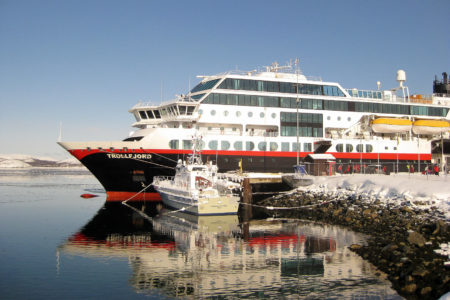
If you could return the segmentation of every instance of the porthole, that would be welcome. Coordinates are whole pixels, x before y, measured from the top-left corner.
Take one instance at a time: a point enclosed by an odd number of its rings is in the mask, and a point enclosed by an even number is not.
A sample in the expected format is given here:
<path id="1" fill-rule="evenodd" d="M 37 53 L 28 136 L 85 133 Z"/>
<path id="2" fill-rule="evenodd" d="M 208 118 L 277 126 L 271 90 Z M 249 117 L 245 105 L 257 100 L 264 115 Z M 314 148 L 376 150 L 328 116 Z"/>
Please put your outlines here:
<path id="1" fill-rule="evenodd" d="M 211 110 L 211 112 L 210 112 L 212 116 L 215 116 L 216 115 L 216 111 L 215 110 Z"/>
<path id="2" fill-rule="evenodd" d="M 262 142 L 258 143 L 258 149 L 261 151 L 266 151 L 267 145 L 267 143 L 265 142 Z"/>
<path id="3" fill-rule="evenodd" d="M 278 143 L 274 142 L 270 142 L 270 151 L 277 151 L 278 147 Z"/>
<path id="4" fill-rule="evenodd" d="M 225 110 L 223 114 L 225 115 L 223 116 L 228 116 L 229 114 L 229 112 Z"/>
<path id="5" fill-rule="evenodd" d="M 253 112 L 248 112 L 248 117 L 252 117 L 253 116 Z"/>
<path id="6" fill-rule="evenodd" d="M 209 141 L 208 145 L 209 149 L 213 150 L 217 150 L 218 145 L 218 141 L 216 140 L 212 140 L 210 141 Z"/>
<path id="7" fill-rule="evenodd" d="M 226 141 L 221 141 L 221 150 L 229 150 L 230 146 L 230 142 Z"/>
<path id="8" fill-rule="evenodd" d="M 277 115 L 275 114 L 277 113 L 273 113 L 272 112 L 271 117 L 275 119 Z"/>
<path id="9" fill-rule="evenodd" d="M 260 114 L 260 118 L 264 118 L 265 115 L 264 112 L 261 112 Z"/>
<path id="10" fill-rule="evenodd" d="M 339 115 L 337 118 L 338 121 L 341 121 L 341 117 Z"/>
<path id="11" fill-rule="evenodd" d="M 239 117 L 241 116 L 241 112 L 240 111 L 236 111 L 236 116 Z"/>
<path id="12" fill-rule="evenodd" d="M 327 116 L 327 120 L 331 120 L 331 116 Z"/>
<path id="13" fill-rule="evenodd" d="M 339 152 L 343 152 L 343 144 L 337 144 L 336 147 L 336 151 Z"/>
<path id="14" fill-rule="evenodd" d="M 233 145 L 234 149 L 239 151 L 243 149 L 243 145 L 242 141 L 235 141 Z"/>
<path id="15" fill-rule="evenodd" d="M 348 117 L 347 120 L 350 121 L 351 121 L 351 117 Z"/>
<path id="16" fill-rule="evenodd" d="M 246 149 L 247 151 L 251 151 L 253 150 L 255 146 L 253 142 L 249 141 L 247 141 L 246 144 Z"/>

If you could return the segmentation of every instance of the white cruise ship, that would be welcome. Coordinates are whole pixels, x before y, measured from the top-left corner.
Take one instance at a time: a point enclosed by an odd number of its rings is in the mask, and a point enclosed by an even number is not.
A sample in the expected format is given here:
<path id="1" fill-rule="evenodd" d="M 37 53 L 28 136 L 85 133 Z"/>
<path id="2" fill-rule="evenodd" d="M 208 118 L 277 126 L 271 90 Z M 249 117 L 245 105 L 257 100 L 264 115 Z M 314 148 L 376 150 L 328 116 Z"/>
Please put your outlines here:
<path id="1" fill-rule="evenodd" d="M 65 148 L 91 171 L 105 188 L 109 201 L 126 199 L 160 201 L 159 195 L 151 186 L 154 176 L 173 176 L 178 159 L 182 159 L 192 151 L 192 136 L 199 132 L 203 137 L 202 154 L 205 161 L 215 161 L 222 173 L 238 169 L 240 164 L 245 172 L 293 172 L 293 166 L 313 152 L 332 154 L 336 159 L 336 164 L 343 166 L 342 171 L 357 166 L 358 171 L 371 164 L 384 165 L 390 172 L 395 170 L 406 171 L 406 165 L 423 170 L 427 164 L 433 162 L 443 164 L 444 153 L 434 161 L 431 154 L 444 152 L 440 145 L 448 143 L 449 134 L 450 86 L 445 72 L 442 80 L 435 79 L 433 96 L 409 95 L 405 72 L 401 70 L 397 72 L 398 87 L 388 90 L 369 90 L 345 89 L 339 84 L 305 76 L 294 65 L 280 66 L 274 63 L 271 67 L 247 72 L 234 71 L 208 76 L 201 76 L 201 82 L 185 95 L 159 105 L 148 103 L 139 103 L 130 109 L 137 121 L 132 125 L 138 129 L 122 141 L 94 142 L 59 142 Z"/>

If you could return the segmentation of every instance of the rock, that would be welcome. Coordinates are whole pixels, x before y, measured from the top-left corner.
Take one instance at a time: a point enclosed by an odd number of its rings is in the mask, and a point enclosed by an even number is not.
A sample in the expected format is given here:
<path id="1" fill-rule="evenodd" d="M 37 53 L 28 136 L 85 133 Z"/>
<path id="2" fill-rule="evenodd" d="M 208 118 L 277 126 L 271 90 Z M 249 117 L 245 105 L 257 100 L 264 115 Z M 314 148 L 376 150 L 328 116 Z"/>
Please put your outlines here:
<path id="1" fill-rule="evenodd" d="M 411 294 L 415 293 L 416 289 L 417 289 L 417 285 L 414 283 L 410 284 L 409 284 L 403 287 L 402 290 L 406 293 Z"/>
<path id="2" fill-rule="evenodd" d="M 416 245 L 420 247 L 424 246 L 426 239 L 419 233 L 412 231 L 414 232 L 410 232 L 408 236 L 408 241 L 411 245 L 412 244 Z"/>
<path id="3" fill-rule="evenodd" d="M 349 248 L 353 251 L 354 251 L 358 250 L 362 248 L 362 246 L 358 244 L 352 244 Z"/>
<path id="4" fill-rule="evenodd" d="M 427 275 L 428 275 L 429 272 L 423 269 L 419 269 L 421 268 L 414 270 L 412 274 L 413 276 L 417 276 L 424 277 Z"/>
<path id="5" fill-rule="evenodd" d="M 421 289 L 420 294 L 423 296 L 429 294 L 432 290 L 432 288 L 430 287 L 425 287 Z"/>
<path id="6" fill-rule="evenodd" d="M 397 245 L 393 244 L 390 244 L 386 245 L 386 246 L 382 248 L 381 252 L 390 252 L 395 250 L 399 247 Z"/>
<path id="7" fill-rule="evenodd" d="M 363 212 L 363 216 L 367 218 L 368 217 L 372 214 L 372 211 L 369 209 L 365 209 Z"/>

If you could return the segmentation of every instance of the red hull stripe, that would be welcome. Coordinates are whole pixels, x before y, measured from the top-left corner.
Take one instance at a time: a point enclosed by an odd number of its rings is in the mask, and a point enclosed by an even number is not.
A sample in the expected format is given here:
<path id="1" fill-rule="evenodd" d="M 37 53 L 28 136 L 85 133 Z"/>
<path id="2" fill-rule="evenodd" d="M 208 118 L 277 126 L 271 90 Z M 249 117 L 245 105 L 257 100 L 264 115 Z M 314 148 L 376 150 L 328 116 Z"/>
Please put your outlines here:
<path id="1" fill-rule="evenodd" d="M 141 201 L 160 202 L 161 200 L 161 196 L 157 193 L 141 193 L 137 194 L 136 192 L 124 192 L 108 191 L 106 192 L 107 196 L 106 201 L 109 202 L 119 202 L 124 201 L 130 199 L 129 202 L 136 201 Z"/>
<path id="2" fill-rule="evenodd" d="M 331 154 L 337 159 L 355 159 L 353 160 L 365 159 L 397 160 L 419 160 L 419 154 L 415 153 L 362 153 L 328 152 L 327 153 Z M 89 155 L 99 153 L 109 153 L 144 154 L 177 154 L 181 155 L 185 154 L 189 154 L 193 151 L 187 150 L 157 149 L 135 149 L 132 151 L 129 150 L 125 151 L 117 149 L 113 150 L 100 150 L 96 149 L 92 150 L 79 149 L 75 150 L 70 150 L 71 154 L 80 160 Z M 201 152 L 204 155 L 246 156 L 255 157 L 255 156 L 262 157 L 296 157 L 298 153 L 294 152 L 257 151 L 223 151 L 205 150 Z M 420 153 L 420 160 L 431 160 L 431 154 Z M 299 157 L 305 157 L 313 152 L 299 152 Z"/>

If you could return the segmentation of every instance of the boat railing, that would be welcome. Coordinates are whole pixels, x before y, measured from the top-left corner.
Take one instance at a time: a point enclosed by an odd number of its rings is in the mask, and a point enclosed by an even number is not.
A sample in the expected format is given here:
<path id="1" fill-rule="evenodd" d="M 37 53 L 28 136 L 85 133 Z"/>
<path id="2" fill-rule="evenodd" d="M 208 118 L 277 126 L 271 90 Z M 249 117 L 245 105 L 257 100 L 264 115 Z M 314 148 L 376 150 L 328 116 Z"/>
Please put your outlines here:
<path id="1" fill-rule="evenodd" d="M 163 181 L 173 182 L 174 176 L 154 176 L 153 179 L 153 183 L 151 184 L 159 184 Z"/>

